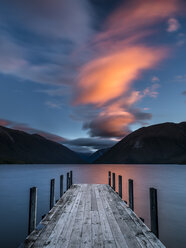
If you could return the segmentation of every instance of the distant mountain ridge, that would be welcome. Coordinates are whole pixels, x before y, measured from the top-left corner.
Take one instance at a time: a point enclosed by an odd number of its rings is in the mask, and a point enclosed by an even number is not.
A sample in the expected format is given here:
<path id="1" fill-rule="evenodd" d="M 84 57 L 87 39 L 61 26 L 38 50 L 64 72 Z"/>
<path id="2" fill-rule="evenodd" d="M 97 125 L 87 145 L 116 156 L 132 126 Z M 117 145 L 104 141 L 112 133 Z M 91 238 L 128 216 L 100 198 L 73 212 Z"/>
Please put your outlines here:
<path id="1" fill-rule="evenodd" d="M 37 134 L 29 134 L 25 132 L 7 128 L 0 126 L 0 163 L 24 163 L 29 164 L 27 163 L 36 164 L 64 164 L 85 163 L 77 154 L 69 149 L 63 145 L 47 139 Z"/>
<path id="2" fill-rule="evenodd" d="M 102 148 L 104 149 L 100 149 L 95 152 L 88 157 L 88 161 L 91 163 L 92 163 L 98 159 L 100 157 L 111 148 Z"/>
<path id="3" fill-rule="evenodd" d="M 119 164 L 123 163 L 136 164 L 167 164 L 182 163 L 186 163 L 186 122 L 182 122 L 178 124 L 167 122 L 169 123 L 164 123 L 141 128 L 131 133 L 115 145 L 94 162 L 97 163 Z"/>

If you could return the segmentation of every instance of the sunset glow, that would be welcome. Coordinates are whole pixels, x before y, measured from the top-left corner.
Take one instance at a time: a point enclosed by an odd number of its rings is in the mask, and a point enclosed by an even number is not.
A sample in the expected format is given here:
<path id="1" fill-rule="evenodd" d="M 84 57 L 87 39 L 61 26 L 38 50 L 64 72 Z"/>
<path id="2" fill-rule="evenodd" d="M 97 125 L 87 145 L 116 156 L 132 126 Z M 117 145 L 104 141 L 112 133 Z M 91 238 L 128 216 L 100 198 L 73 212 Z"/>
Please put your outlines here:
<path id="1" fill-rule="evenodd" d="M 122 138 L 136 128 L 150 124 L 174 120 L 172 112 L 176 115 L 176 120 L 181 122 L 185 106 L 184 100 L 185 66 L 185 52 L 186 36 L 184 29 L 186 4 L 183 0 L 137 0 L 127 1 L 119 0 L 99 1 L 95 0 L 43 1 L 33 1 L 28 4 L 23 1 L 13 1 L 7 0 L 0 12 L 1 20 L 0 34 L 1 44 L 0 48 L 1 106 L 7 106 L 1 109 L 1 125 L 16 128 L 31 133 L 35 131 L 46 137 L 61 143 L 71 144 L 78 139 L 87 144 L 84 139 L 100 142 L 106 138 L 111 145 L 113 140 Z M 171 99 L 176 99 L 180 110 L 179 112 Z M 7 103 L 7 97 L 12 99 L 16 104 Z M 5 15 L 9 10 L 10 3 L 12 10 L 11 14 Z M 91 146 L 82 146 L 82 150 L 92 148 Z"/>

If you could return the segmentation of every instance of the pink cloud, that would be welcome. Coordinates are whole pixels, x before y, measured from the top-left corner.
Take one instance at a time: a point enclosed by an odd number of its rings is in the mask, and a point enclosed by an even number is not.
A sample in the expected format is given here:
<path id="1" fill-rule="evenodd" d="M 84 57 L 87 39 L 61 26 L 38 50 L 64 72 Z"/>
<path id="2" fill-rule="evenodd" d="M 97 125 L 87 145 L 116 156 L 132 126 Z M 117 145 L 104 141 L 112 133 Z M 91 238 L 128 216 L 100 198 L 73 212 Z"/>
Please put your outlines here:
<path id="1" fill-rule="evenodd" d="M 167 32 L 173 32 L 177 31 L 180 27 L 180 25 L 177 19 L 173 18 L 170 18 L 168 21 L 168 25 Z"/>
<path id="2" fill-rule="evenodd" d="M 157 76 L 153 76 L 151 80 L 153 82 L 159 82 L 160 80 Z"/>

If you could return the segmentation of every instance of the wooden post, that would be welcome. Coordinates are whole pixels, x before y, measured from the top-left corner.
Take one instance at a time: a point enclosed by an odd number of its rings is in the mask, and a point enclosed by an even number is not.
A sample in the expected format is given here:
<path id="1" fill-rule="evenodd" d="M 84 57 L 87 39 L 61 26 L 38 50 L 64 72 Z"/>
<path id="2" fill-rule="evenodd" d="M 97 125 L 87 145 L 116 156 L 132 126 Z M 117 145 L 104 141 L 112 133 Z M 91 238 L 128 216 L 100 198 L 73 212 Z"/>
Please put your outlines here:
<path id="1" fill-rule="evenodd" d="M 70 188 L 72 186 L 73 182 L 73 174 L 71 170 L 70 172 Z"/>
<path id="2" fill-rule="evenodd" d="M 119 188 L 118 186 L 119 190 L 119 195 L 122 199 L 122 176 L 120 175 L 118 176 Z"/>
<path id="3" fill-rule="evenodd" d="M 145 222 L 144 218 L 140 217 L 139 217 L 143 223 L 144 222 Z"/>
<path id="4" fill-rule="evenodd" d="M 115 173 L 112 173 L 112 180 L 113 186 L 112 187 L 115 192 Z"/>
<path id="5" fill-rule="evenodd" d="M 62 197 L 63 193 L 63 175 L 61 175 L 60 178 L 60 199 Z"/>
<path id="6" fill-rule="evenodd" d="M 153 188 L 150 188 L 150 210 L 151 226 L 151 230 L 157 237 L 158 238 L 159 238 L 159 234 L 158 219 L 158 211 L 157 194 L 157 189 Z"/>
<path id="7" fill-rule="evenodd" d="M 69 188 L 69 172 L 67 173 L 66 182 L 66 190 L 70 189 Z"/>
<path id="8" fill-rule="evenodd" d="M 109 171 L 108 174 L 108 183 L 110 187 L 111 185 L 111 171 Z"/>
<path id="9" fill-rule="evenodd" d="M 32 187 L 31 189 L 30 187 L 30 192 L 29 209 L 29 217 L 28 234 L 29 234 L 36 228 L 36 224 L 37 208 L 37 189 L 36 187 Z"/>
<path id="10" fill-rule="evenodd" d="M 131 179 L 128 180 L 129 190 L 129 206 L 134 212 L 134 202 L 133 187 L 133 180 Z"/>
<path id="11" fill-rule="evenodd" d="M 51 179 L 50 186 L 50 209 L 52 209 L 55 203 L 55 179 Z"/>
<path id="12" fill-rule="evenodd" d="M 42 214 L 42 219 L 44 219 L 46 215 L 45 213 L 43 216 Z"/>

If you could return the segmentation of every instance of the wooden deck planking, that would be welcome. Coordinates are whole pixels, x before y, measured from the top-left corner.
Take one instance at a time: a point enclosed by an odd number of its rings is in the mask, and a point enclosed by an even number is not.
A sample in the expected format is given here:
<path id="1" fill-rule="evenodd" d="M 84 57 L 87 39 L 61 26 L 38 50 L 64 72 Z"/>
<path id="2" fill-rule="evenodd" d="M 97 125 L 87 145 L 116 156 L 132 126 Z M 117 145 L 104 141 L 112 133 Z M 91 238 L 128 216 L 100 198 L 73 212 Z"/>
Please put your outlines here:
<path id="1" fill-rule="evenodd" d="M 83 185 L 82 188 L 82 194 L 80 202 L 78 207 L 77 214 L 76 214 L 74 226 L 71 234 L 71 238 L 68 247 L 71 248 L 77 246 L 75 247 L 80 247 L 81 245 L 81 234 L 83 226 L 84 220 L 84 218 L 85 204 L 84 205 L 85 198 L 88 192 L 87 191 L 87 185 Z"/>
<path id="2" fill-rule="evenodd" d="M 78 247 L 83 248 L 99 247 L 124 248 L 163 248 L 165 247 L 135 214 L 108 185 L 94 184 L 81 184 L 77 185 L 74 185 L 66 192 L 49 213 L 41 222 L 36 230 L 33 231 L 27 238 L 24 243 L 23 247 L 28 248 L 34 248 L 45 247 L 49 248 L 53 247 L 68 248 L 74 248 Z"/>
<path id="3" fill-rule="evenodd" d="M 144 247 L 152 248 L 151 244 L 146 237 L 142 232 L 142 231 L 138 224 L 134 222 L 133 217 L 132 219 L 129 213 L 128 215 L 127 208 L 128 208 L 124 202 L 124 207 L 120 205 L 120 201 L 118 205 L 118 200 L 116 196 L 111 193 L 113 193 L 108 187 L 108 191 L 106 191 L 106 195 L 109 203 L 114 212 L 115 217 L 122 232 L 122 233 L 125 237 L 125 238 L 129 248 L 130 246 L 131 248 L 136 247 L 136 248 L 141 247 L 146 248 Z"/>

